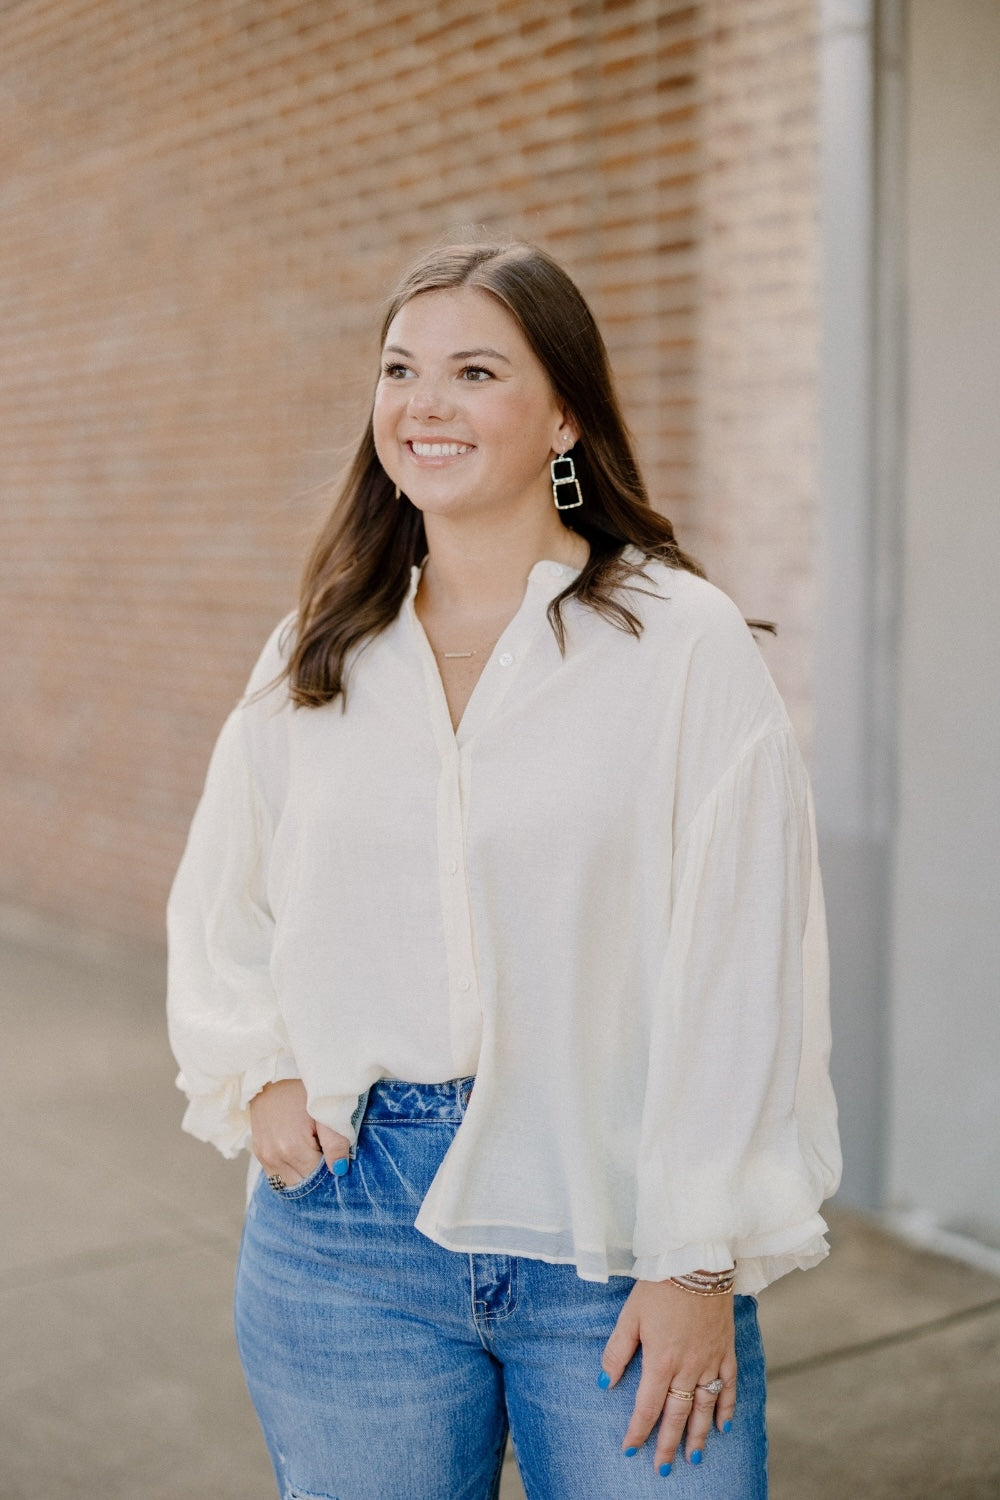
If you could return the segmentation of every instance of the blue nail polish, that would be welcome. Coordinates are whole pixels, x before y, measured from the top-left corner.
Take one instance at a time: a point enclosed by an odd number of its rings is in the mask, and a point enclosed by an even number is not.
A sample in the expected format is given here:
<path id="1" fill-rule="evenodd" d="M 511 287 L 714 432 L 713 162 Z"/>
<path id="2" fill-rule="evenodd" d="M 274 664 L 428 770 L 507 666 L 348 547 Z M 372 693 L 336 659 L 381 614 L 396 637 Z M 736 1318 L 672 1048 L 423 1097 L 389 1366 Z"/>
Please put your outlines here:
<path id="1" fill-rule="evenodd" d="M 732 1425 L 733 1425 L 731 1420 L 726 1420 L 723 1425 L 722 1430 L 724 1434 L 729 1434 L 732 1430 Z"/>
<path id="2" fill-rule="evenodd" d="M 346 1175 L 349 1169 L 349 1159 L 345 1157 L 335 1161 L 332 1168 L 333 1174 L 339 1177 Z"/>
<path id="3" fill-rule="evenodd" d="M 602 1370 L 597 1377 L 597 1384 L 600 1389 L 605 1390 L 611 1385 L 611 1377 L 606 1371 Z"/>
<path id="4" fill-rule="evenodd" d="M 658 1473 L 664 1477 L 668 1476 L 672 1471 L 672 1465 L 668 1462 L 664 1462 L 659 1467 Z"/>
<path id="5" fill-rule="evenodd" d="M 690 1460 L 691 1464 L 698 1465 L 702 1462 L 703 1454 L 701 1450 L 696 1449 L 691 1453 Z"/>
<path id="6" fill-rule="evenodd" d="M 630 1446 L 624 1450 L 624 1456 L 629 1457 L 634 1456 L 638 1453 L 638 1448 L 634 1446 Z"/>

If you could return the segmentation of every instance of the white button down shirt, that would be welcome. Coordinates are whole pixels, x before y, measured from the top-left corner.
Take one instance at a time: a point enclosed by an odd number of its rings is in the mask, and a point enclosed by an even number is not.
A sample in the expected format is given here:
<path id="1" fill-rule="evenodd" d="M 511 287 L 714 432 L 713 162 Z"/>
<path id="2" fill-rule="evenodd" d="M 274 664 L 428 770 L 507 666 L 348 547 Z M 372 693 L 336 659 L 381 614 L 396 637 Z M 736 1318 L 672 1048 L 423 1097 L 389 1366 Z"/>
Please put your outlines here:
<path id="1" fill-rule="evenodd" d="M 782 705 L 750 633 L 730 600 L 696 576 L 647 563 L 648 585 L 626 597 L 645 625 L 638 641 L 574 600 L 565 609 L 567 647 L 561 655 L 545 611 L 573 574 L 556 562 L 533 567 L 523 603 L 488 660 L 455 732 L 435 660 L 413 607 L 419 571 L 396 621 L 354 656 L 345 705 L 292 709 L 283 686 L 262 692 L 281 670 L 283 630 L 275 631 L 218 742 L 169 905 L 171 1037 L 190 1102 L 184 1126 L 231 1156 L 249 1143 L 248 1101 L 269 1081 L 301 1075 L 312 1116 L 349 1137 L 359 1095 L 380 1076 L 428 1083 L 476 1073 L 470 1108 L 421 1207 L 416 1226 L 446 1248 L 571 1262 L 589 1280 L 619 1273 L 651 1279 L 738 1263 L 737 1290 L 750 1291 L 827 1253 L 819 1207 L 839 1179 L 836 1113 L 829 1081 L 825 935 L 808 782 Z"/>

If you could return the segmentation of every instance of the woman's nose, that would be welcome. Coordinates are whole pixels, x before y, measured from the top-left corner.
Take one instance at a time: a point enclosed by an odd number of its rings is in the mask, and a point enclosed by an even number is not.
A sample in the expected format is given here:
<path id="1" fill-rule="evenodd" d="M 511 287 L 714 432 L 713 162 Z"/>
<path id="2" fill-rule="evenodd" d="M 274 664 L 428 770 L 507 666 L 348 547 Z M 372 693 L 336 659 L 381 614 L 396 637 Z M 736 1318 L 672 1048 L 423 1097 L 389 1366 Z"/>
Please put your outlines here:
<path id="1" fill-rule="evenodd" d="M 434 417 L 443 418 L 453 413 L 454 404 L 448 392 L 446 382 L 436 378 L 424 376 L 415 384 L 416 388 L 412 392 L 409 403 L 410 413 L 423 419 Z"/>

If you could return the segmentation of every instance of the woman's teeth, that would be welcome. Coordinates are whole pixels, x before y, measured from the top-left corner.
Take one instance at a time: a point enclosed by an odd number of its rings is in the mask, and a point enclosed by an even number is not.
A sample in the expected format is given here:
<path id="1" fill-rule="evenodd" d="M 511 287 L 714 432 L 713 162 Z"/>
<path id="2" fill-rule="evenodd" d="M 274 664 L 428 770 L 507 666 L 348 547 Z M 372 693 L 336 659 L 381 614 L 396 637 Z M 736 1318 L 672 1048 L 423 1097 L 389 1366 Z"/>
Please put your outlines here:
<path id="1" fill-rule="evenodd" d="M 457 443 L 432 443 L 411 441 L 410 446 L 416 456 L 427 457 L 457 456 L 471 450 L 471 446 Z"/>

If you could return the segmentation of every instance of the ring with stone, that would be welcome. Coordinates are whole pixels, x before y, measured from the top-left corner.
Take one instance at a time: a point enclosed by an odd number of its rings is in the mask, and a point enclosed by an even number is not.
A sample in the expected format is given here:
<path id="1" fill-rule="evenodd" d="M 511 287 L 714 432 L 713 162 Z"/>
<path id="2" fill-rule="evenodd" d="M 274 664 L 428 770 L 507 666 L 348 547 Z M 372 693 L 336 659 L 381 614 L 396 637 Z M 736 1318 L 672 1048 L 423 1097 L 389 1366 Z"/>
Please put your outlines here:
<path id="1" fill-rule="evenodd" d="M 285 1189 L 286 1184 L 280 1175 L 276 1173 L 271 1173 L 266 1175 L 266 1180 L 269 1185 L 274 1191 L 279 1192 Z"/>
<path id="2" fill-rule="evenodd" d="M 710 1382 L 699 1385 L 698 1389 L 703 1389 L 709 1392 L 714 1396 L 718 1396 L 724 1388 L 724 1381 L 720 1378 L 716 1378 Z"/>

